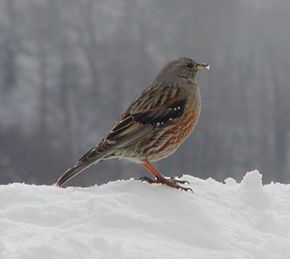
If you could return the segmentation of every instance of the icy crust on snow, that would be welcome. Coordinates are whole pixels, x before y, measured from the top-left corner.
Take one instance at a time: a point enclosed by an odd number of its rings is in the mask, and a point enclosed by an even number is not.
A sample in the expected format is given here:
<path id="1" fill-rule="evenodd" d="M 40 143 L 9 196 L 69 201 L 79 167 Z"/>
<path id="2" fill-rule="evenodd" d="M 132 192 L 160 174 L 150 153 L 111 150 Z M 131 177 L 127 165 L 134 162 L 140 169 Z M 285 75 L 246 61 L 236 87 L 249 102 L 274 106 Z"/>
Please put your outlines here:
<path id="1" fill-rule="evenodd" d="M 34 259 L 69 258 L 147 258 L 244 259 L 290 259 L 290 185 L 273 184 L 262 186 L 261 175 L 257 170 L 246 174 L 240 184 L 230 177 L 223 184 L 212 179 L 203 180 L 186 175 L 181 178 L 189 181 L 195 193 L 183 192 L 164 186 L 141 183 L 132 179 L 113 182 L 104 185 L 87 188 L 58 188 L 54 186 L 34 186 L 22 184 L 12 184 L 0 187 L 0 258 Z"/>

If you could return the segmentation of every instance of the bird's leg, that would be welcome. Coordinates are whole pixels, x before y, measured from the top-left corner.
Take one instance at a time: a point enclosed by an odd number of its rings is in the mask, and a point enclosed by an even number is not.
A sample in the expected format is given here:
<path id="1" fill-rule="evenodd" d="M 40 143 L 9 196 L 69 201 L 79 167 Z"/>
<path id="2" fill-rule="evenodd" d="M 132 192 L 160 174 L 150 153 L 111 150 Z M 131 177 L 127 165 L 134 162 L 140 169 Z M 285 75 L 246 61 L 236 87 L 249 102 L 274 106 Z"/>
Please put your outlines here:
<path id="1" fill-rule="evenodd" d="M 141 177 L 140 179 L 141 181 L 145 181 L 151 184 L 156 183 L 166 184 L 167 185 L 173 188 L 180 189 L 186 191 L 193 191 L 191 190 L 193 189 L 180 186 L 180 184 L 190 183 L 187 181 L 183 181 L 172 178 L 173 177 L 169 178 L 170 179 L 164 177 L 149 161 L 145 161 L 143 164 L 143 166 L 155 176 L 155 178 L 154 180 L 149 178 L 150 177 Z"/>

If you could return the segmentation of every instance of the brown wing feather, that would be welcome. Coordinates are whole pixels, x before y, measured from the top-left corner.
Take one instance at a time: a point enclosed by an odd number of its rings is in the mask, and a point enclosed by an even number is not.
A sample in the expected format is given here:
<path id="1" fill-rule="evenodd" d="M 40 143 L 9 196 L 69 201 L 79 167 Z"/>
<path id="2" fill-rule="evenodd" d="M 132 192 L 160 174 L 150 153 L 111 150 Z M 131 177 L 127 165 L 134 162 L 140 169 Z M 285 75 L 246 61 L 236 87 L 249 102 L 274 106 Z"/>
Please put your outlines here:
<path id="1" fill-rule="evenodd" d="M 183 114 L 186 103 L 185 92 L 183 88 L 171 86 L 153 85 L 144 91 L 136 98 L 128 109 L 122 116 L 118 122 L 113 126 L 111 130 L 98 146 L 96 150 L 101 151 L 111 149 L 115 149 L 126 146 L 129 142 L 130 144 L 144 136 L 156 128 L 162 126 L 168 122 L 179 117 Z M 160 96 L 160 90 L 162 94 Z"/>

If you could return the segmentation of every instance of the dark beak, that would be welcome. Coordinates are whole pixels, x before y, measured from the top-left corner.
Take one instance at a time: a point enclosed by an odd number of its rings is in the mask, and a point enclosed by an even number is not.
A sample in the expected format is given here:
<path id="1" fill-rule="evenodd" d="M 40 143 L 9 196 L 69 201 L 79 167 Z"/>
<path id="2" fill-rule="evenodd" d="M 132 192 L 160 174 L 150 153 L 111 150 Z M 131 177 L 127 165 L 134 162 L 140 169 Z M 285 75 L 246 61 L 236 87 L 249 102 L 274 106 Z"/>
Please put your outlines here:
<path id="1" fill-rule="evenodd" d="M 210 65 L 205 63 L 199 63 L 201 64 L 197 64 L 197 68 L 198 70 L 202 70 L 206 69 L 209 70 L 210 69 Z"/>

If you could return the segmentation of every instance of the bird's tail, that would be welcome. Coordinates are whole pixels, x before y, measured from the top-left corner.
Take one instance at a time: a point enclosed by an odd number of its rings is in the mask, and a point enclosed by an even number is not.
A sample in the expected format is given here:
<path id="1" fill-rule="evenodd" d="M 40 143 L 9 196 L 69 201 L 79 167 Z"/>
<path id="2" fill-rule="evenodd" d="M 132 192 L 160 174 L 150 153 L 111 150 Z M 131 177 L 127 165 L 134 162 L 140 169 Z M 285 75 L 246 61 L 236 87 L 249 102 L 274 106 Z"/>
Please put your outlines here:
<path id="1" fill-rule="evenodd" d="M 85 154 L 74 166 L 63 173 L 58 179 L 55 184 L 60 187 L 66 182 L 68 181 L 75 176 L 94 164 L 99 162 L 107 156 L 108 156 L 108 152 L 98 152 L 97 148 L 93 148 Z"/>

